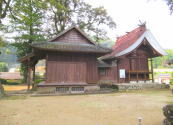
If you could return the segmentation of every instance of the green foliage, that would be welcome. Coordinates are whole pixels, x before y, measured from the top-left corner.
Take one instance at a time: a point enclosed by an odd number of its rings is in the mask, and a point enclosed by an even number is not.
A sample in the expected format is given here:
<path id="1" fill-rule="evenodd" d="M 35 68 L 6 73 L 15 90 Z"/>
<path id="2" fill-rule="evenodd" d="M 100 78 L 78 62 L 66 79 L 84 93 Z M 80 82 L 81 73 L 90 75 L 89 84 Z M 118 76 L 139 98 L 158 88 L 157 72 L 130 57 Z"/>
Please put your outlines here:
<path id="1" fill-rule="evenodd" d="M 21 80 L 9 80 L 1 79 L 0 77 L 0 83 L 6 85 L 18 85 L 22 83 Z"/>
<path id="2" fill-rule="evenodd" d="M 173 50 L 169 49 L 166 49 L 166 51 L 168 55 L 160 57 L 157 57 L 153 59 L 153 67 L 156 68 L 173 68 L 173 65 L 167 65 L 166 61 L 167 62 L 169 60 L 173 59 Z"/>
<path id="3" fill-rule="evenodd" d="M 48 11 L 49 9 L 49 14 L 46 15 L 46 21 L 49 20 L 49 22 L 47 25 L 47 30 L 49 33 L 49 37 L 52 37 L 52 35 L 56 35 L 57 34 L 66 28 L 74 24 L 82 29 L 86 32 L 90 34 L 96 38 L 95 40 L 98 41 L 100 38 L 103 39 L 107 38 L 106 34 L 107 34 L 105 27 L 112 28 L 113 30 L 116 26 L 115 22 L 112 19 L 107 13 L 107 11 L 102 7 L 97 7 L 95 8 L 88 4 L 82 0 L 46 0 L 48 6 L 47 7 Z"/>
<path id="4" fill-rule="evenodd" d="M 172 15 L 173 9 L 173 0 L 164 0 L 168 3 L 166 4 L 170 7 L 169 8 Z"/>
<path id="5" fill-rule="evenodd" d="M 16 53 L 18 58 L 22 57 L 32 52 L 32 49 L 31 44 L 35 42 L 43 41 L 44 39 L 42 32 L 42 27 L 41 29 L 42 23 L 43 13 L 42 9 L 44 8 L 44 2 L 39 0 L 15 0 L 13 4 L 13 16 L 10 16 L 10 27 L 12 30 L 10 31 L 18 32 L 17 36 L 13 38 L 15 39 L 15 41 L 12 45 L 16 47 L 17 48 L 17 52 Z M 21 67 L 21 72 L 24 76 L 25 81 L 26 81 L 27 71 L 27 65 L 22 64 Z M 15 16 L 15 18 L 12 17 Z"/>
<path id="6" fill-rule="evenodd" d="M 7 13 L 10 9 L 10 3 L 13 1 L 11 0 L 0 0 L 0 22 L 1 24 L 1 20 L 5 18 L 8 13 Z"/>
<path id="7" fill-rule="evenodd" d="M 7 80 L 7 85 L 18 85 L 22 83 L 21 80 Z"/>
<path id="8" fill-rule="evenodd" d="M 0 83 L 3 84 L 7 84 L 7 80 L 3 79 L 0 78 Z"/>
<path id="9" fill-rule="evenodd" d="M 0 72 L 7 72 L 8 71 L 8 67 L 6 63 L 4 62 L 0 62 Z"/>

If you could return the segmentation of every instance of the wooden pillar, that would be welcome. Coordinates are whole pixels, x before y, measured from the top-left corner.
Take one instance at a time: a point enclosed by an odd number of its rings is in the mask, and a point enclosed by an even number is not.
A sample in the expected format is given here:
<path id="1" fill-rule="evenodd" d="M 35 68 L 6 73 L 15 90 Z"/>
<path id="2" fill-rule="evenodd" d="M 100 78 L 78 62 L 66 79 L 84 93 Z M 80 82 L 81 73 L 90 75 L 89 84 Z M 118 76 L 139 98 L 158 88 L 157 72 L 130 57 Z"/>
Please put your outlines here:
<path id="1" fill-rule="evenodd" d="M 146 84 L 146 79 L 147 81 L 146 76 L 146 71 L 144 74 L 144 80 Z"/>
<path id="2" fill-rule="evenodd" d="M 119 64 L 118 66 L 119 61 L 117 61 L 117 81 L 119 84 Z"/>
<path id="3" fill-rule="evenodd" d="M 32 73 L 33 77 L 32 84 L 32 88 L 36 87 L 35 86 L 35 64 L 32 69 L 33 71 L 33 75 Z"/>
<path id="4" fill-rule="evenodd" d="M 131 59 L 129 57 L 129 71 L 128 78 L 129 76 L 128 80 L 129 78 L 129 84 L 131 80 L 131 75 L 130 77 L 131 73 L 131 68 L 132 70 L 131 63 Z"/>
<path id="5" fill-rule="evenodd" d="M 131 79 L 130 75 L 131 73 L 129 69 L 128 76 L 129 82 L 129 84 Z"/>
<path id="6" fill-rule="evenodd" d="M 28 65 L 27 78 L 28 91 L 29 89 L 30 91 L 31 79 L 31 70 L 32 70 L 30 66 Z"/>
<path id="7" fill-rule="evenodd" d="M 137 73 L 137 84 L 138 82 L 139 78 L 138 75 L 138 71 Z"/>
<path id="8" fill-rule="evenodd" d="M 152 57 L 150 61 L 151 61 L 151 67 L 152 77 L 152 81 L 154 84 L 154 80 L 153 67 L 153 62 Z"/>

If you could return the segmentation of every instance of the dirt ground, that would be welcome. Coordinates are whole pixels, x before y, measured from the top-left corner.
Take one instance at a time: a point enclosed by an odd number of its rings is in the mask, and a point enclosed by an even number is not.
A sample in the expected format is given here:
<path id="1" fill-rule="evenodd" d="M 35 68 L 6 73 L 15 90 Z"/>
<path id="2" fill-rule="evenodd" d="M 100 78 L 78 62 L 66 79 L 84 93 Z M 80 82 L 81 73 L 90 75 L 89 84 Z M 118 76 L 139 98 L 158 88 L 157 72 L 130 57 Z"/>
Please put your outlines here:
<path id="1" fill-rule="evenodd" d="M 25 90 L 27 89 L 27 85 L 3 85 L 5 91 L 12 91 Z"/>
<path id="2" fill-rule="evenodd" d="M 162 113 L 162 108 L 165 104 L 173 102 L 173 97 L 169 90 L 151 90 L 149 91 L 123 92 L 119 93 L 107 94 L 82 95 L 60 96 L 33 97 L 27 96 L 15 96 L 7 97 L 0 99 L 0 125 L 137 125 L 137 118 L 142 116 L 142 125 L 162 125 L 162 121 L 164 117 Z"/>

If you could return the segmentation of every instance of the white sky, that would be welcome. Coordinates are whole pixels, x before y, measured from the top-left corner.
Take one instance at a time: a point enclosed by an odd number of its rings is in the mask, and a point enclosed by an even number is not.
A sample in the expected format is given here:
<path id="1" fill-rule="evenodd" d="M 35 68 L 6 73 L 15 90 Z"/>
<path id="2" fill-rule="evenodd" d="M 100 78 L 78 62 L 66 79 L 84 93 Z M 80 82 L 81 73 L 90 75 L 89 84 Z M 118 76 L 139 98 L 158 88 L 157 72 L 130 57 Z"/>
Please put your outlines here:
<path id="1" fill-rule="evenodd" d="M 116 22 L 117 26 L 116 30 L 112 31 L 110 29 L 109 34 L 110 38 L 116 41 L 116 37 L 124 34 L 125 32 L 130 31 L 137 27 L 140 19 L 143 22 L 147 21 L 146 22 L 147 28 L 150 29 L 153 34 L 162 47 L 165 48 L 173 49 L 173 14 L 171 15 L 168 7 L 165 1 L 163 0 L 84 0 L 95 7 L 102 6 L 106 9 L 108 13 L 113 19 Z"/>

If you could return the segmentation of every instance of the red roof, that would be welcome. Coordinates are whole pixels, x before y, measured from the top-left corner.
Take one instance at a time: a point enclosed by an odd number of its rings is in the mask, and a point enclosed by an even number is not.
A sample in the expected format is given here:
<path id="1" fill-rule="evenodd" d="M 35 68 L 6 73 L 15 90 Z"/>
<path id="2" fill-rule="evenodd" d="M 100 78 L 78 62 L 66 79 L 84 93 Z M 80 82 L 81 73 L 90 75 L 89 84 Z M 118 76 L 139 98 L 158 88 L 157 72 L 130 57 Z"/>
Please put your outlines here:
<path id="1" fill-rule="evenodd" d="M 118 38 L 117 39 L 115 44 L 112 48 L 113 52 L 102 57 L 104 58 L 108 58 L 115 55 L 128 48 L 138 40 L 142 34 L 146 31 L 146 27 L 143 25 L 141 26 L 140 26 L 137 28 Z"/>

